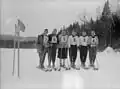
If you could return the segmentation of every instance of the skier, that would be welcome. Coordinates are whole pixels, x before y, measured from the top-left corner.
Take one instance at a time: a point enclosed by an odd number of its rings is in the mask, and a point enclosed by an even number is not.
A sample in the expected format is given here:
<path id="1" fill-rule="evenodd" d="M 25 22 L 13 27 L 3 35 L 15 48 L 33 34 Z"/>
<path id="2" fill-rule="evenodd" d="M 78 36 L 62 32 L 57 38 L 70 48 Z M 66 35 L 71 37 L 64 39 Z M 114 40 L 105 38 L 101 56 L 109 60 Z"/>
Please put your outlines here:
<path id="1" fill-rule="evenodd" d="M 86 68 L 86 65 L 85 64 L 88 50 L 88 46 L 89 38 L 84 30 L 82 33 L 82 36 L 79 37 L 79 43 L 80 47 L 79 48 L 80 52 L 81 66 L 84 68 Z"/>
<path id="2" fill-rule="evenodd" d="M 95 68 L 94 64 L 96 57 L 98 44 L 99 43 L 97 35 L 96 36 L 95 31 L 91 31 L 91 36 L 89 38 L 90 45 L 89 52 L 90 66 L 91 67 Z"/>
<path id="3" fill-rule="evenodd" d="M 68 40 L 69 54 L 71 66 L 72 68 L 77 69 L 76 64 L 75 66 L 75 62 L 77 57 L 77 48 L 79 45 L 79 40 L 78 36 L 77 36 L 75 31 L 73 29 L 72 33 L 73 34 L 69 36 Z"/>
<path id="4" fill-rule="evenodd" d="M 49 44 L 48 41 L 48 34 L 47 36 L 48 32 L 48 29 L 44 29 L 44 30 L 43 34 L 39 35 L 38 34 L 37 45 L 37 49 L 39 56 L 40 59 L 38 68 L 43 69 L 45 69 L 44 64 L 46 54 L 48 51 Z"/>
<path id="5" fill-rule="evenodd" d="M 61 68 L 62 67 L 67 69 L 66 65 L 65 64 L 65 59 L 67 59 L 68 47 L 68 43 L 67 45 L 68 41 L 68 36 L 65 30 L 62 30 L 61 34 L 59 36 L 59 44 L 58 53 L 58 57 L 60 60 L 60 70 Z"/>
<path id="6" fill-rule="evenodd" d="M 52 33 L 52 34 L 49 35 L 49 42 L 50 46 L 49 47 L 49 51 L 48 56 L 49 54 L 48 63 L 48 67 L 51 71 L 51 60 L 52 62 L 52 69 L 56 70 L 54 69 L 57 69 L 55 67 L 56 53 L 58 40 L 57 33 L 57 29 L 54 29 Z"/>

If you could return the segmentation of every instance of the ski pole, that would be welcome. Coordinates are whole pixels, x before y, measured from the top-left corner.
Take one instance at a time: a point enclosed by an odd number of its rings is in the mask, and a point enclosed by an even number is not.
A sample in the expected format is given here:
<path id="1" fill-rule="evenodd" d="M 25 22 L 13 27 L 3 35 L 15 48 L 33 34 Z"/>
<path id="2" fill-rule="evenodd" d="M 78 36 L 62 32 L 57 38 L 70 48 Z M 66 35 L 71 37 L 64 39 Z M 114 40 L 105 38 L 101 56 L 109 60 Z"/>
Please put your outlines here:
<path id="1" fill-rule="evenodd" d="M 62 65 L 62 47 L 63 45 L 61 43 L 61 49 L 60 47 L 61 51 L 60 60 L 60 69 Z"/>
<path id="2" fill-rule="evenodd" d="M 97 66 L 96 68 L 98 71 L 99 67 L 99 63 L 97 59 L 97 57 L 95 61 L 96 61 L 96 66 Z"/>
<path id="3" fill-rule="evenodd" d="M 15 56 L 16 46 L 15 48 L 16 44 L 16 41 L 14 37 L 14 48 L 13 61 L 13 68 L 12 75 L 14 75 L 15 65 Z M 15 36 L 16 38 L 16 33 Z"/>
<path id="4" fill-rule="evenodd" d="M 67 60 L 68 68 L 70 69 L 69 61 L 68 56 L 69 53 L 67 51 Z M 65 49 L 68 51 L 70 50 Z"/>

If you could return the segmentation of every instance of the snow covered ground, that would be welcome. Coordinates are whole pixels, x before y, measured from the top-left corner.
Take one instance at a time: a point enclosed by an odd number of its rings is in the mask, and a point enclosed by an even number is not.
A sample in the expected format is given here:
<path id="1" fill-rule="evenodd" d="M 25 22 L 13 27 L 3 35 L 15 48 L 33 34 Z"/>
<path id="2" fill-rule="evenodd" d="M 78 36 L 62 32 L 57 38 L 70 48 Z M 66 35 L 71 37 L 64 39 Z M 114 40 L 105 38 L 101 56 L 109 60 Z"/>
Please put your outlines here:
<path id="1" fill-rule="evenodd" d="M 48 72 L 44 72 L 36 68 L 36 67 L 38 64 L 39 59 L 38 54 L 37 54 L 35 49 L 20 49 L 20 78 L 17 78 L 17 75 L 13 76 L 12 77 L 13 53 L 13 49 L 1 49 L 1 63 L 2 61 L 1 70 L 1 89 L 119 89 L 120 87 L 120 53 L 116 53 L 112 51 L 107 51 L 109 50 L 97 54 L 97 61 L 98 59 L 100 69 L 98 71 L 88 70 L 83 70 L 83 69 L 76 71 L 75 70 L 59 72 L 57 71 Z M 79 55 L 79 51 L 78 53 L 77 64 L 81 63 L 80 62 Z M 16 62 L 16 68 L 15 75 L 17 72 L 17 61 Z M 87 59 L 87 63 L 89 63 L 88 57 Z M 16 61 L 17 59 L 17 57 L 16 55 Z M 47 59 L 46 57 L 46 61 L 47 63 Z M 56 63 L 58 62 L 57 60 Z"/>

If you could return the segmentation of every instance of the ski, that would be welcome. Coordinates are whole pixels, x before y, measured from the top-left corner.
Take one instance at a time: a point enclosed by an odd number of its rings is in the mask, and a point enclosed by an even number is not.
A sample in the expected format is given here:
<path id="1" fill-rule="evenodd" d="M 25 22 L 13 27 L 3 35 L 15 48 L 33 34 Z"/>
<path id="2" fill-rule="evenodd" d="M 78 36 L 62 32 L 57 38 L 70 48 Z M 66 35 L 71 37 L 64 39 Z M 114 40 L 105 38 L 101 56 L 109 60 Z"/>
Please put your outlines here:
<path id="1" fill-rule="evenodd" d="M 90 67 L 88 66 L 83 66 L 81 65 L 82 68 L 86 70 L 90 69 Z"/>
<path id="2" fill-rule="evenodd" d="M 47 70 L 47 72 L 51 72 L 52 70 L 52 68 L 46 68 Z"/>
<path id="3" fill-rule="evenodd" d="M 71 66 L 71 68 L 76 70 L 80 70 L 80 67 L 75 66 Z"/>
<path id="4" fill-rule="evenodd" d="M 64 69 L 66 70 L 70 70 L 70 67 L 63 66 Z"/>
<path id="5" fill-rule="evenodd" d="M 60 71 L 65 70 L 66 71 L 72 69 L 68 67 L 61 67 L 56 69 L 58 70 L 56 71 Z"/>
<path id="6" fill-rule="evenodd" d="M 57 68 L 51 68 L 55 71 L 57 71 Z"/>
<path id="7" fill-rule="evenodd" d="M 98 70 L 100 69 L 94 66 L 90 66 L 87 68 L 94 70 Z"/>
<path id="8" fill-rule="evenodd" d="M 47 72 L 48 70 L 45 68 L 40 68 L 39 66 L 35 67 L 43 71 Z"/>
<path id="9" fill-rule="evenodd" d="M 79 70 L 80 70 L 80 67 L 72 67 L 72 69 Z"/>
<path id="10" fill-rule="evenodd" d="M 92 69 L 96 71 L 100 69 L 95 67 Z"/>
<path id="11" fill-rule="evenodd" d="M 57 71 L 61 71 L 61 68 L 58 68 Z"/>

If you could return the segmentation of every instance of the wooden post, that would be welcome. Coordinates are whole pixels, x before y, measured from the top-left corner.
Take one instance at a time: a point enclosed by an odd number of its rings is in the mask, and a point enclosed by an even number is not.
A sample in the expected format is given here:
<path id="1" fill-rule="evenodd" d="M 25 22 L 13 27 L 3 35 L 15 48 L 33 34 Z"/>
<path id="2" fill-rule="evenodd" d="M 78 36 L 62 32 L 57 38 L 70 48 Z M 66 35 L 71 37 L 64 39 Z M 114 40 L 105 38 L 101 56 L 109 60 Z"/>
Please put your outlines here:
<path id="1" fill-rule="evenodd" d="M 15 67 L 15 58 L 16 46 L 16 33 L 14 33 L 14 37 L 15 35 L 14 40 L 14 48 L 13 52 L 14 50 L 13 59 L 13 68 L 12 75 L 14 75 Z"/>
<path id="2" fill-rule="evenodd" d="M 18 77 L 20 77 L 20 44 L 19 37 L 20 35 L 18 31 Z"/>

